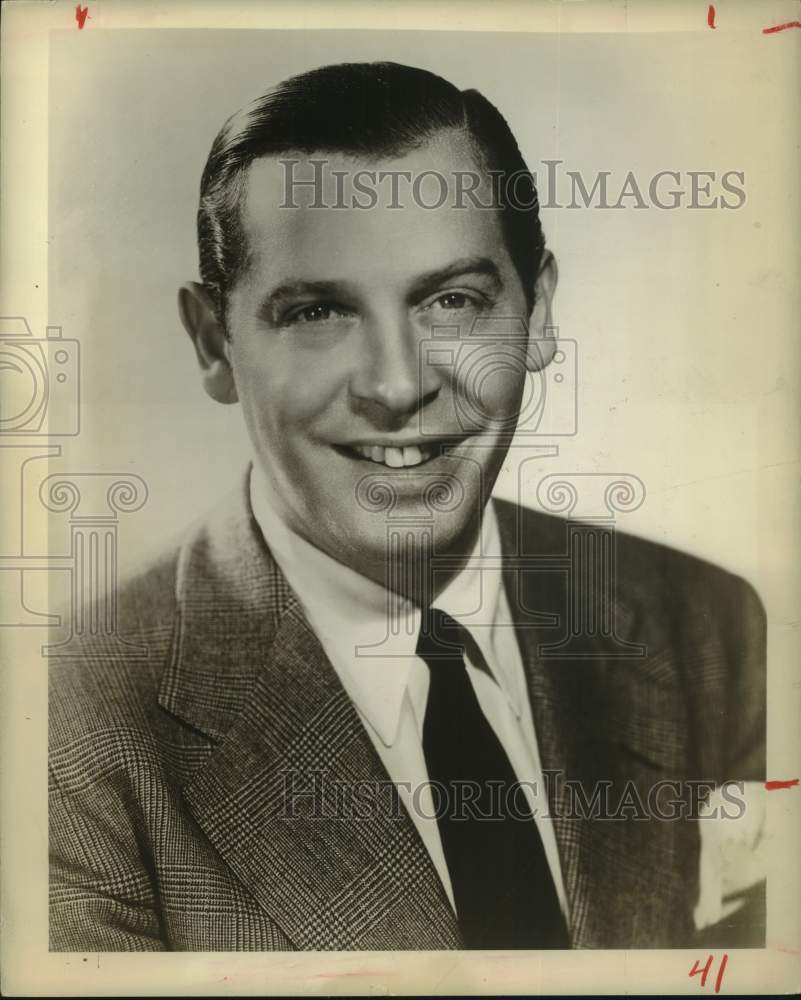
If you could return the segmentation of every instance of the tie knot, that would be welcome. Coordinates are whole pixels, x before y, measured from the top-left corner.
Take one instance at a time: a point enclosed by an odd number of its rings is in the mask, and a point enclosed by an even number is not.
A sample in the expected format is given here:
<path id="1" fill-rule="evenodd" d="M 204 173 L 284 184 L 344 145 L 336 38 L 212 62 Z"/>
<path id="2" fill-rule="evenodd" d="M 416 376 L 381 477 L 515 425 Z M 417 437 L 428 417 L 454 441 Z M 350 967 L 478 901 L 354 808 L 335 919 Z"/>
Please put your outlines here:
<path id="1" fill-rule="evenodd" d="M 430 608 L 423 612 L 416 650 L 416 654 L 430 666 L 435 662 L 462 660 L 464 652 L 461 626 L 448 614 L 437 608 Z"/>

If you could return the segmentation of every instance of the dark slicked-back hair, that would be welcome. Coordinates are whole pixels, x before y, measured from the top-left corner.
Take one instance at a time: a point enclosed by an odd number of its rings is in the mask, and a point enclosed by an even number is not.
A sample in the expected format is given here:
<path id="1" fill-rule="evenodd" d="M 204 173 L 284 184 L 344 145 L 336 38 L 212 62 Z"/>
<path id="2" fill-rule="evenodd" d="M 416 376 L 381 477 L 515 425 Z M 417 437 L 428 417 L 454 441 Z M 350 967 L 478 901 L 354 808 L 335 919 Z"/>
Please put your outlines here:
<path id="1" fill-rule="evenodd" d="M 248 253 L 240 213 L 248 166 L 260 157 L 290 153 L 336 152 L 373 159 L 396 156 L 420 146 L 442 130 L 462 130 L 469 138 L 479 163 L 500 178 L 514 176 L 514 203 L 501 198 L 502 225 L 511 256 L 522 283 L 530 308 L 544 246 L 535 185 L 510 129 L 500 112 L 476 90 L 462 91 L 444 79 L 428 71 L 388 62 L 339 64 L 322 67 L 285 80 L 228 119 L 214 141 L 202 176 L 198 217 L 198 237 L 201 279 L 212 297 L 218 317 L 225 325 L 228 294 L 242 273 Z"/>

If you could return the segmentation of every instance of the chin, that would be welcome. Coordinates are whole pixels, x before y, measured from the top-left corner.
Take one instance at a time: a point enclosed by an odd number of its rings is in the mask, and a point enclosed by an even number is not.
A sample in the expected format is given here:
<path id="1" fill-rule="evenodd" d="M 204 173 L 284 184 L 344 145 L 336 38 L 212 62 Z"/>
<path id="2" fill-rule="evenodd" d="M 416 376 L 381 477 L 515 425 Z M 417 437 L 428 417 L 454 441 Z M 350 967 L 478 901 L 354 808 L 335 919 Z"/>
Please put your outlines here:
<path id="1" fill-rule="evenodd" d="M 353 525 L 348 533 L 348 547 L 352 555 L 349 562 L 379 563 L 406 557 L 425 559 L 454 552 L 471 551 L 474 544 L 477 525 L 477 518 L 466 519 L 461 510 L 457 516 L 442 514 L 433 517 L 405 517 L 401 514 L 390 518 L 367 518 Z"/>

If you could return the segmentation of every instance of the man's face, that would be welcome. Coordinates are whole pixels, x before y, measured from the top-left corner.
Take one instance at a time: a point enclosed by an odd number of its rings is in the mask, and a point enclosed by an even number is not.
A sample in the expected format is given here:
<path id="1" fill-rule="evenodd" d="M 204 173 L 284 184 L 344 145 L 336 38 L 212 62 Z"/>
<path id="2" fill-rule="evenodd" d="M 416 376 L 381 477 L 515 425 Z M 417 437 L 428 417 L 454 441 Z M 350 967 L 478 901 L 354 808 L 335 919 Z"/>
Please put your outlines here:
<path id="1" fill-rule="evenodd" d="M 387 524 L 408 522 L 413 539 L 433 528 L 435 552 L 458 551 L 472 540 L 480 513 L 500 469 L 523 394 L 526 372 L 526 297 L 505 243 L 498 212 L 470 205 L 453 209 L 453 171 L 479 168 L 463 136 L 442 134 L 423 147 L 397 158 L 369 162 L 338 154 L 314 154 L 309 158 L 327 159 L 326 177 L 346 171 L 344 207 L 310 208 L 313 190 L 296 188 L 293 207 L 283 207 L 287 172 L 280 160 L 296 159 L 295 179 L 312 176 L 304 154 L 260 159 L 251 166 L 241 213 L 250 259 L 227 303 L 228 359 L 255 453 L 281 515 L 290 527 L 320 549 L 366 575 L 379 576 L 387 560 Z M 385 183 L 377 207 L 366 209 L 351 206 L 351 177 L 361 171 L 440 171 L 452 191 L 444 207 L 433 211 L 413 202 L 408 184 L 400 189 L 401 208 L 394 208 Z M 435 202 L 437 187 L 423 187 L 423 201 Z M 325 204 L 334 205 L 337 193 L 326 185 Z"/>

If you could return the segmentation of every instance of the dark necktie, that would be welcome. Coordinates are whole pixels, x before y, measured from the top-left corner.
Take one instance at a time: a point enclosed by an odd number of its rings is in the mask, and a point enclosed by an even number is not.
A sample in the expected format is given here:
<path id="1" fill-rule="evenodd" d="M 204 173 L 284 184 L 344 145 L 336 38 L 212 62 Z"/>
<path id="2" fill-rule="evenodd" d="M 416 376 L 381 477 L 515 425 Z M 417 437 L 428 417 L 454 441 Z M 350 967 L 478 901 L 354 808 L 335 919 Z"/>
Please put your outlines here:
<path id="1" fill-rule="evenodd" d="M 416 653 L 429 666 L 430 684 L 423 729 L 423 748 L 446 862 L 451 880 L 459 925 L 467 949 L 552 949 L 569 947 L 568 935 L 539 833 L 506 753 L 482 711 L 466 671 L 461 627 L 443 611 L 432 609 L 424 615 Z"/>

